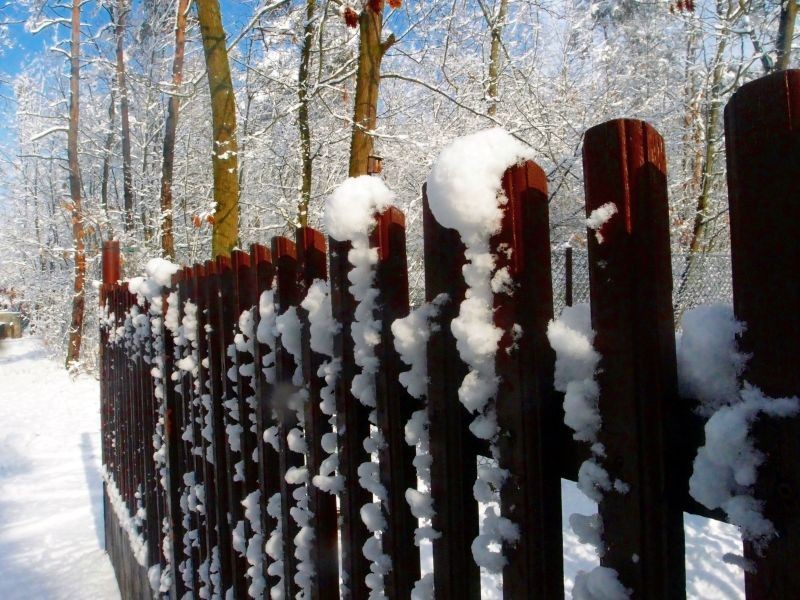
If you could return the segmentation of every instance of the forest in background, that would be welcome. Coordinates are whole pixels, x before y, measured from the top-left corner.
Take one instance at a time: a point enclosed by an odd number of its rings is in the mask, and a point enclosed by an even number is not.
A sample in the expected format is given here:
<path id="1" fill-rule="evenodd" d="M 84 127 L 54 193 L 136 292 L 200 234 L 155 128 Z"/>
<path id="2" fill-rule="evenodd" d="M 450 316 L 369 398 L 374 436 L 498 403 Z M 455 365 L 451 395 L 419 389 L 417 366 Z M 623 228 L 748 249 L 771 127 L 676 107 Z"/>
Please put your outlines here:
<path id="1" fill-rule="evenodd" d="M 165 0 L 156 2 L 120 0 L 26 0 L 0 5 L 0 53 L 13 50 L 15 26 L 46 43 L 16 71 L 2 74 L 0 106 L 5 134 L 0 139 L 0 303 L 23 309 L 32 329 L 73 367 L 92 370 L 96 362 L 97 296 L 102 241 L 118 238 L 123 249 L 125 276 L 138 275 L 147 259 L 164 255 L 184 265 L 292 231 L 303 224 L 321 228 L 322 201 L 348 177 L 366 173 L 369 154 L 383 157 L 383 175 L 408 218 L 411 283 L 418 297 L 421 286 L 421 189 L 435 155 L 453 138 L 496 125 L 533 147 L 549 181 L 553 246 L 586 244 L 580 150 L 586 128 L 620 116 L 649 120 L 666 139 L 672 239 L 675 252 L 727 251 L 728 239 L 722 109 L 733 92 L 747 81 L 792 65 L 796 3 L 765 0 L 600 0 L 355 0 Z"/>

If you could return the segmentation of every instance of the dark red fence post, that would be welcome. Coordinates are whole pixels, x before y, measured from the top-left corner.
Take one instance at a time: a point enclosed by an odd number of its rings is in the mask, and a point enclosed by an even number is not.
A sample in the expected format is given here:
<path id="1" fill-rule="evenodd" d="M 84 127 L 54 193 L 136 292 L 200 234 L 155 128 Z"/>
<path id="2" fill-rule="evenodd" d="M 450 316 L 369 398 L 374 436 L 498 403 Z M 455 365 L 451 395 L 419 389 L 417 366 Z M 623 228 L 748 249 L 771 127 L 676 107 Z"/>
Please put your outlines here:
<path id="1" fill-rule="evenodd" d="M 312 580 L 311 600 L 333 600 L 339 598 L 338 539 L 336 497 L 308 483 L 309 509 L 313 516 L 314 537 L 311 553 L 311 560 L 314 566 L 314 576 Z M 328 455 L 322 449 L 322 436 L 332 432 L 329 416 L 323 413 L 320 407 L 320 391 L 325 385 L 324 378 L 319 375 L 318 370 L 328 357 L 317 353 L 311 349 L 310 328 L 307 311 L 302 308 L 298 310 L 302 325 L 302 343 L 304 379 L 308 387 L 309 397 L 305 407 L 305 437 L 308 450 L 306 465 L 309 473 L 309 482 L 319 473 L 322 462 Z M 305 297 L 314 280 L 327 280 L 327 259 L 325 238 L 321 232 L 306 227 L 296 230 L 296 243 L 300 273 L 301 295 Z"/>
<path id="2" fill-rule="evenodd" d="M 284 581 L 286 598 L 294 598 L 299 590 L 294 578 L 297 568 L 294 539 L 300 530 L 289 510 L 296 504 L 293 494 L 298 485 L 287 482 L 286 475 L 291 468 L 299 468 L 303 466 L 303 456 L 289 448 L 287 434 L 299 424 L 295 410 L 288 406 L 289 399 L 296 390 L 292 382 L 296 366 L 294 359 L 286 348 L 282 338 L 278 338 L 275 360 L 276 376 L 276 386 L 272 397 L 274 409 L 278 416 L 278 429 L 282 518 Z M 275 303 L 277 315 L 282 315 L 291 307 L 297 307 L 299 303 L 297 250 L 294 242 L 284 237 L 274 237 L 272 241 L 272 253 L 276 270 Z"/>
<path id="3" fill-rule="evenodd" d="M 472 418 L 459 400 L 458 389 L 467 372 L 466 366 L 460 359 L 450 324 L 457 315 L 466 290 L 462 273 L 465 249 L 457 231 L 445 228 L 437 223 L 428 206 L 427 195 L 423 187 L 423 211 L 426 301 L 431 302 L 441 293 L 447 293 L 449 300 L 442 306 L 435 322 L 439 329 L 432 331 L 427 348 L 428 377 L 428 404 L 431 465 L 431 490 L 435 511 L 431 526 L 442 535 L 433 541 L 435 597 L 439 600 L 461 599 L 466 600 L 481 600 L 480 571 L 472 556 L 471 546 L 478 533 L 478 505 L 472 493 L 477 474 L 477 455 L 486 451 L 468 428 Z"/>
<path id="4" fill-rule="evenodd" d="M 166 336 L 164 350 L 164 403 L 165 407 L 164 430 L 162 442 L 166 447 L 164 454 L 168 491 L 167 495 L 169 520 L 171 524 L 172 568 L 172 587 L 179 598 L 188 590 L 178 568 L 185 558 L 183 554 L 184 546 L 183 539 L 186 532 L 184 526 L 181 507 L 181 498 L 183 487 L 181 460 L 183 460 L 183 443 L 181 439 L 181 429 L 183 418 L 182 401 L 176 388 L 178 383 L 172 379 L 172 372 L 179 373 L 175 365 L 176 345 L 172 336 Z M 178 271 L 172 278 L 172 288 L 176 291 L 183 277 L 183 271 Z M 180 316 L 183 312 L 180 308 L 184 299 L 176 292 L 175 300 L 179 303 L 175 308 Z"/>
<path id="5" fill-rule="evenodd" d="M 352 268 L 347 256 L 352 244 L 329 238 L 331 299 L 333 318 L 342 326 L 334 338 L 334 354 L 341 362 L 341 368 L 336 385 L 336 410 L 338 441 L 339 474 L 344 477 L 344 488 L 340 495 L 340 518 L 342 578 L 347 584 L 343 600 L 366 600 L 370 595 L 364 579 L 370 572 L 370 562 L 363 556 L 363 545 L 371 535 L 362 521 L 360 514 L 361 507 L 372 500 L 372 495 L 359 485 L 358 466 L 369 457 L 361 445 L 370 432 L 369 409 L 361 404 L 352 394 L 351 389 L 353 378 L 358 369 L 354 359 L 351 327 L 354 320 L 355 301 L 349 290 L 348 274 Z"/>
<path id="6" fill-rule="evenodd" d="M 572 306 L 573 302 L 573 249 L 569 246 L 565 248 L 565 289 L 564 298 L 565 306 Z"/>
<path id="7" fill-rule="evenodd" d="M 230 257 L 220 256 L 216 257 L 220 286 L 220 319 L 218 326 L 220 331 L 219 338 L 222 365 L 220 375 L 223 379 L 222 388 L 221 408 L 225 417 L 225 450 L 227 469 L 228 505 L 231 533 L 236 529 L 240 521 L 244 521 L 244 510 L 242 504 L 244 497 L 244 483 L 237 473 L 237 464 L 244 459 L 241 450 L 236 450 L 232 447 L 230 429 L 241 425 L 241 412 L 236 419 L 234 414 L 238 413 L 237 382 L 228 375 L 236 371 L 235 355 L 231 350 L 234 340 L 234 329 L 238 319 L 238 307 L 236 275 Z M 246 596 L 248 588 L 245 577 L 248 565 L 245 555 L 232 546 L 230 559 L 232 564 L 234 594 L 237 598 Z"/>
<path id="8" fill-rule="evenodd" d="M 387 501 L 384 505 L 387 527 L 382 536 L 382 551 L 391 559 L 392 569 L 384 578 L 386 595 L 391 598 L 409 598 L 420 573 L 419 549 L 414 543 L 418 519 L 413 515 L 405 498 L 405 490 L 417 488 L 417 474 L 413 463 L 417 448 L 408 445 L 405 440 L 405 426 L 413 412 L 421 408 L 421 403 L 410 396 L 398 380 L 399 374 L 407 368 L 395 350 L 391 324 L 396 319 L 406 317 L 409 312 L 409 289 L 406 251 L 405 216 L 398 208 L 391 207 L 378 216 L 371 242 L 379 250 L 379 261 L 376 267 L 375 287 L 379 290 L 377 317 L 381 323 L 381 340 L 375 351 L 381 365 L 376 376 L 376 408 L 378 425 L 386 444 L 379 449 L 380 479 L 387 492 Z"/>
<path id="9" fill-rule="evenodd" d="M 256 368 L 253 383 L 257 406 L 256 410 L 258 466 L 258 477 L 260 493 L 260 512 L 263 541 L 267 541 L 273 528 L 272 520 L 267 512 L 267 505 L 271 497 L 280 491 L 279 455 L 264 440 L 263 435 L 266 430 L 277 424 L 273 418 L 271 401 L 273 394 L 273 386 L 267 382 L 264 370 L 263 358 L 275 348 L 268 348 L 266 344 L 256 339 L 254 346 L 254 363 Z M 270 250 L 260 245 L 252 245 L 251 250 L 251 267 L 255 281 L 258 300 L 254 326 L 258 330 L 261 318 L 260 313 L 261 296 L 272 288 L 274 276 L 274 269 Z M 263 556 L 262 572 L 267 583 L 268 590 L 278 584 L 278 576 L 268 576 L 267 571 L 269 566 L 268 556 Z"/>
<path id="10" fill-rule="evenodd" d="M 210 443 L 211 429 L 206 427 L 211 423 L 209 390 L 207 386 L 208 378 L 208 370 L 206 366 L 208 359 L 208 345 L 205 327 L 207 321 L 205 297 L 206 287 L 205 265 L 196 263 L 192 270 L 192 300 L 196 306 L 197 334 L 196 347 L 196 386 L 194 436 L 195 456 L 195 477 L 197 482 L 203 486 L 203 513 L 200 517 L 201 528 L 198 532 L 198 541 L 200 548 L 200 563 L 195 567 L 199 569 L 204 563 L 210 571 L 211 550 L 216 544 L 216 515 L 213 508 L 216 500 L 213 466 L 208 459 L 210 455 Z"/>
<path id="11" fill-rule="evenodd" d="M 506 599 L 526 597 L 563 598 L 563 576 L 560 480 L 559 441 L 563 413 L 553 390 L 554 355 L 546 335 L 547 327 L 553 316 L 553 305 L 547 184 L 545 174 L 537 165 L 529 161 L 505 171 L 502 184 L 508 203 L 504 206 L 501 231 L 491 239 L 491 247 L 497 258 L 496 269 L 507 269 L 514 283 L 513 288 L 495 293 L 495 325 L 503 331 L 496 357 L 496 371 L 500 381 L 496 404 L 500 434 L 498 441 L 500 467 L 508 470 L 510 476 L 500 491 L 502 515 L 518 525 L 520 533 L 520 541 L 504 550 L 508 563 L 503 572 L 503 594 Z"/>
<path id="12" fill-rule="evenodd" d="M 613 481 L 619 479 L 630 487 L 627 492 L 607 491 L 599 507 L 604 526 L 603 540 L 606 547 L 601 563 L 618 571 L 622 583 L 637 597 L 653 600 L 685 598 L 683 514 L 686 480 L 679 479 L 678 437 L 671 437 L 679 406 L 675 401 L 677 386 L 666 170 L 663 140 L 653 128 L 642 121 L 616 120 L 595 127 L 586 132 L 583 152 L 587 214 L 611 202 L 617 211 L 598 231 L 588 231 L 592 326 L 596 332 L 595 347 L 601 356 L 596 378 L 600 388 L 599 406 L 603 421 L 598 440 L 604 444 L 606 455 L 601 461 Z"/>
<path id="13" fill-rule="evenodd" d="M 792 70 L 777 73 L 745 85 L 733 97 L 725 111 L 734 303 L 736 317 L 747 324 L 740 346 L 750 357 L 743 378 L 773 398 L 800 396 L 800 370 L 796 367 L 800 352 L 800 214 L 800 71 Z M 765 418 L 755 426 L 756 446 L 767 458 L 759 469 L 755 496 L 764 503 L 764 514 L 775 526 L 777 533 L 761 557 L 750 544 L 745 546 L 745 556 L 754 563 L 755 570 L 745 574 L 747 600 L 773 600 L 796 597 L 800 588 L 800 506 L 796 500 L 800 484 L 800 418 Z"/>
<path id="14" fill-rule="evenodd" d="M 205 265 L 207 280 L 205 302 L 209 327 L 207 334 L 210 407 L 213 436 L 213 464 L 216 501 L 214 506 L 217 531 L 216 537 L 219 560 L 220 594 L 224 594 L 233 584 L 232 548 L 231 529 L 229 518 L 230 499 L 228 486 L 227 449 L 227 440 L 225 435 L 224 394 L 224 353 L 222 337 L 222 330 L 219 271 L 216 261 L 207 261 Z"/>

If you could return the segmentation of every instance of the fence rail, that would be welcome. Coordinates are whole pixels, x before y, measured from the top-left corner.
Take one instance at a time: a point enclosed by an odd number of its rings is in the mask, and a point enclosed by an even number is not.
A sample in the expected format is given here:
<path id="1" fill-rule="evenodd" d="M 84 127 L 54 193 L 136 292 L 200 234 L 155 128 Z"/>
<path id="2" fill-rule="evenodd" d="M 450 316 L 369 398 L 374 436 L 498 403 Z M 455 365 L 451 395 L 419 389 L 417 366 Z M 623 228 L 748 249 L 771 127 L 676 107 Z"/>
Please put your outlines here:
<path id="1" fill-rule="evenodd" d="M 464 247 L 456 232 L 437 223 L 424 196 L 425 300 L 438 303 L 427 343 L 428 382 L 424 399 L 409 393 L 399 380 L 406 367 L 397 349 L 391 323 L 409 314 L 404 214 L 393 208 L 378 216 L 369 244 L 377 250 L 374 284 L 380 298 L 370 315 L 361 314 L 352 290 L 351 246 L 304 227 L 295 236 L 179 270 L 167 281 L 156 263 L 147 281 L 121 281 L 118 243 L 104 245 L 101 340 L 102 452 L 106 472 L 107 542 L 125 597 L 219 598 L 280 597 L 367 599 L 382 584 L 387 598 L 409 598 L 420 577 L 419 520 L 406 498 L 408 489 L 425 493 L 418 480 L 419 464 L 429 465 L 433 518 L 433 598 L 478 600 L 481 596 L 480 570 L 470 549 L 479 532 L 478 502 L 473 492 L 480 457 L 491 456 L 490 445 L 470 432 L 471 417 L 459 400 L 459 388 L 467 372 L 450 325 L 468 291 L 463 277 Z M 605 464 L 630 490 L 605 495 L 599 506 L 604 525 L 602 565 L 615 570 L 633 598 L 671 599 L 685 598 L 683 511 L 715 516 L 688 496 L 688 480 L 705 425 L 691 400 L 678 399 L 675 348 L 674 261 L 670 249 L 664 149 L 660 134 L 643 121 L 614 120 L 587 131 L 584 144 L 587 214 L 611 201 L 620 215 L 589 235 L 587 265 L 594 344 L 601 357 L 597 378 Z M 515 288 L 494 294 L 494 324 L 502 331 L 495 367 L 500 384 L 494 402 L 501 432 L 494 459 L 510 475 L 499 491 L 500 513 L 518 525 L 518 538 L 504 541 L 503 595 L 505 599 L 564 598 L 560 478 L 575 479 L 590 447 L 574 440 L 564 424 L 563 397 L 554 390 L 554 353 L 545 334 L 554 312 L 550 247 L 546 179 L 539 167 L 529 161 L 505 172 L 502 230 L 490 240 L 500 268 L 508 268 Z M 731 215 L 733 300 L 736 316 L 748 324 L 740 346 L 751 358 L 743 378 L 773 397 L 800 395 L 800 370 L 787 367 L 800 353 L 800 186 L 800 72 L 788 71 L 748 84 L 735 93 L 725 114 Z M 749 544 L 744 552 L 756 568 L 746 573 L 747 600 L 791 598 L 800 590 L 800 507 L 792 500 L 800 486 L 800 426 L 797 418 L 759 421 L 755 437 L 766 458 L 754 492 L 779 534 L 763 553 Z M 382 324 L 373 350 L 381 366 L 375 375 L 375 406 L 367 406 L 352 394 L 365 368 L 351 335 L 368 318 Z M 329 315 L 336 321 L 330 354 L 315 341 L 316 307 L 306 303 L 316 282 L 329 281 Z M 405 427 L 421 410 L 428 416 L 429 451 L 407 443 Z M 382 536 L 377 552 L 368 508 L 377 494 L 381 499 Z M 568 275 L 567 297 L 554 303 L 583 299 L 576 277 Z"/>

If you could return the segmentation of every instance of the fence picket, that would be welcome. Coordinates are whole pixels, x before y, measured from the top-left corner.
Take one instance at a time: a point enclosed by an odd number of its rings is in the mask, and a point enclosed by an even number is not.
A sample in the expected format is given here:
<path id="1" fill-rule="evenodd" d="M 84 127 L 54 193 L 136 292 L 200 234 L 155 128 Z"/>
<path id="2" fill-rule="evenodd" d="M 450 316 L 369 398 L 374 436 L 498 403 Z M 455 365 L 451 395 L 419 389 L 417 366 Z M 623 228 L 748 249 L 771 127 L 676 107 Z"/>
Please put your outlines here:
<path id="1" fill-rule="evenodd" d="M 205 265 L 207 278 L 206 301 L 209 328 L 207 332 L 208 344 L 211 419 L 213 434 L 213 457 L 216 500 L 217 550 L 216 564 L 219 574 L 219 587 L 216 592 L 223 595 L 233 586 L 233 565 L 231 560 L 232 544 L 229 516 L 230 499 L 228 487 L 227 452 L 227 440 L 225 434 L 224 397 L 223 384 L 224 370 L 222 332 L 219 270 L 217 261 L 208 261 Z"/>
<path id="2" fill-rule="evenodd" d="M 296 365 L 281 336 L 277 343 L 275 364 L 276 368 L 276 385 L 273 391 L 273 406 L 278 418 L 279 463 L 282 521 L 284 578 L 283 582 L 287 599 L 297 596 L 298 587 L 294 577 L 297 570 L 297 559 L 295 555 L 295 538 L 300 530 L 291 514 L 291 509 L 296 503 L 293 492 L 300 486 L 287 481 L 287 474 L 291 469 L 303 467 L 303 456 L 289 448 L 288 439 L 289 432 L 298 426 L 297 414 L 290 405 L 291 397 L 297 390 L 293 382 Z M 274 237 L 272 241 L 272 251 L 276 272 L 275 301 L 276 315 L 280 316 L 293 307 L 297 307 L 299 303 L 297 250 L 294 242 L 284 237 Z"/>
<path id="3" fill-rule="evenodd" d="M 354 360 L 351 327 L 354 320 L 355 301 L 349 290 L 348 274 L 352 267 L 348 260 L 350 242 L 339 242 L 329 237 L 330 271 L 330 287 L 333 318 L 341 325 L 334 337 L 334 354 L 341 362 L 341 369 L 336 385 L 336 411 L 338 439 L 339 473 L 344 479 L 344 488 L 340 496 L 340 516 L 342 580 L 345 586 L 342 595 L 344 600 L 368 600 L 369 590 L 366 585 L 366 576 L 370 573 L 369 562 L 363 554 L 362 549 L 370 534 L 360 516 L 361 507 L 372 500 L 371 494 L 359 485 L 358 466 L 369 458 L 362 445 L 363 441 L 369 434 L 369 409 L 361 404 L 352 394 L 351 387 L 357 368 Z"/>
<path id="4" fill-rule="evenodd" d="M 384 579 L 386 596 L 393 598 L 408 598 L 420 574 L 419 548 L 414 544 L 415 532 L 418 522 L 405 499 L 406 489 L 417 489 L 417 474 L 413 463 L 417 448 L 408 445 L 405 440 L 405 427 L 413 412 L 423 407 L 420 402 L 411 398 L 399 381 L 399 373 L 406 369 L 394 347 L 394 339 L 390 324 L 396 319 L 406 317 L 409 312 L 408 277 L 406 252 L 405 217 L 399 209 L 391 207 L 378 216 L 371 242 L 379 250 L 379 260 L 376 267 L 375 286 L 379 291 L 377 314 L 376 318 L 381 322 L 381 340 L 375 351 L 381 366 L 376 376 L 376 407 L 378 426 L 386 443 L 378 451 L 380 466 L 380 480 L 387 492 L 385 507 L 387 528 L 382 535 L 383 552 L 392 560 L 392 569 Z"/>
<path id="5" fill-rule="evenodd" d="M 743 378 L 773 398 L 800 396 L 800 370 L 786 367 L 800 354 L 800 283 L 796 275 L 800 266 L 800 180 L 796 177 L 800 166 L 800 70 L 779 72 L 745 85 L 735 93 L 725 112 L 734 304 L 736 317 L 747 325 L 740 342 L 741 351 L 750 355 Z M 800 580 L 796 557 L 800 556 L 800 508 L 795 500 L 800 485 L 800 418 L 761 418 L 755 426 L 756 446 L 767 458 L 759 470 L 755 497 L 764 502 L 764 516 L 774 523 L 777 533 L 762 556 L 748 543 L 744 554 L 756 569 L 745 574 L 747 600 L 773 600 L 797 596 Z"/>
<path id="6" fill-rule="evenodd" d="M 503 572 L 503 597 L 509 599 L 528 596 L 557 599 L 564 596 L 561 522 L 560 467 L 552 458 L 558 454 L 562 411 L 553 392 L 554 355 L 546 336 L 547 325 L 553 317 L 547 185 L 544 172 L 531 161 L 508 169 L 503 178 L 503 190 L 508 201 L 504 207 L 501 231 L 492 238 L 491 247 L 497 258 L 496 269 L 507 269 L 514 283 L 513 289 L 495 294 L 495 325 L 503 331 L 496 358 L 496 372 L 501 381 L 496 402 L 498 422 L 501 433 L 498 440 L 499 466 L 510 473 L 500 492 L 502 514 L 520 527 L 520 540 L 504 550 L 508 563 Z"/>
<path id="7" fill-rule="evenodd" d="M 338 539 L 336 497 L 308 483 L 309 509 L 313 516 L 314 538 L 311 550 L 311 560 L 314 570 L 311 587 L 311 600 L 331 600 L 339 598 Z M 332 431 L 328 416 L 323 413 L 320 407 L 320 391 L 325 385 L 324 378 L 319 375 L 319 369 L 327 357 L 319 354 L 311 349 L 310 328 L 307 311 L 301 308 L 298 312 L 302 325 L 302 361 L 305 381 L 308 388 L 309 398 L 305 406 L 305 438 L 308 450 L 306 461 L 310 482 L 314 476 L 320 472 L 320 466 L 327 455 L 322 448 L 322 437 Z M 299 280 L 301 288 L 300 295 L 304 297 L 315 280 L 327 280 L 327 259 L 325 237 L 318 231 L 304 226 L 296 231 L 296 245 L 300 269 Z"/>
<path id="8" fill-rule="evenodd" d="M 258 466 L 258 479 L 260 492 L 260 515 L 263 538 L 266 542 L 273 528 L 273 519 L 267 514 L 267 505 L 271 497 L 280 491 L 279 456 L 264 440 L 263 433 L 277 424 L 273 418 L 272 402 L 273 386 L 267 382 L 264 366 L 264 357 L 274 349 L 268 348 L 266 344 L 256 339 L 254 346 L 255 377 L 253 383 L 257 406 L 256 413 L 256 421 L 259 434 L 257 438 Z M 260 309 L 261 295 L 272 288 L 274 277 L 274 268 L 270 250 L 260 245 L 252 245 L 251 250 L 251 264 L 258 294 L 258 308 Z M 262 565 L 262 572 L 269 590 L 278 583 L 278 576 L 268 574 L 269 560 L 264 555 Z M 254 327 L 258 330 L 261 318 L 259 310 L 255 310 Z"/>
<path id="9" fill-rule="evenodd" d="M 255 592 L 258 561 L 270 596 L 296 597 L 310 574 L 310 600 L 368 600 L 370 564 L 363 550 L 370 535 L 360 511 L 373 497 L 359 482 L 359 467 L 369 459 L 370 410 L 351 394 L 356 365 L 352 330 L 357 305 L 350 291 L 350 243 L 326 242 L 321 232 L 306 227 L 296 230 L 296 242 L 276 236 L 270 250 L 259 245 L 178 272 L 161 296 L 181 322 L 190 300 L 197 308 L 197 340 L 179 340 L 121 278 L 120 243 L 103 243 L 100 344 L 101 448 L 107 495 L 116 487 L 136 529 L 125 534 L 114 511 L 106 511 L 106 540 L 124 597 L 150 597 L 148 566 L 159 566 L 172 583 L 163 596 L 245 598 Z M 564 598 L 560 476 L 576 478 L 583 459 L 593 457 L 615 482 L 598 503 L 603 523 L 602 566 L 613 568 L 634 599 L 681 600 L 686 596 L 683 511 L 718 518 L 723 514 L 704 508 L 687 496 L 692 461 L 705 436 L 693 401 L 678 398 L 667 192 L 663 140 L 651 126 L 639 120 L 614 120 L 586 132 L 583 153 L 587 216 L 609 203 L 617 212 L 588 234 L 591 317 L 600 362 L 596 374 L 602 423 L 595 448 L 574 441 L 564 423 L 561 394 L 553 391 L 554 354 L 545 335 L 554 307 L 546 177 L 531 161 L 508 169 L 501 180 L 505 199 L 501 230 L 490 240 L 496 270 L 507 269 L 514 286 L 494 292 L 494 323 L 502 332 L 495 365 L 498 378 L 496 455 L 468 429 L 472 418 L 458 398 L 466 370 L 450 327 L 465 297 L 464 248 L 457 232 L 437 224 L 422 188 L 426 301 L 447 295 L 433 321 L 427 347 L 427 402 L 433 507 L 433 581 L 436 600 L 480 600 L 482 576 L 471 551 L 481 522 L 474 493 L 478 461 L 494 460 L 510 475 L 500 490 L 501 513 L 520 528 L 518 541 L 504 544 L 503 597 Z M 735 314 L 748 325 L 739 347 L 751 356 L 743 378 L 773 397 L 800 395 L 800 370 L 786 369 L 786 357 L 800 354 L 800 283 L 790 275 L 800 269 L 800 132 L 800 72 L 788 70 L 743 86 L 725 109 Z M 380 322 L 375 417 L 385 443 L 378 448 L 380 482 L 388 494 L 381 504 L 387 524 L 380 543 L 393 568 L 383 577 L 387 598 L 409 598 L 420 575 L 420 551 L 413 540 L 418 523 L 405 499 L 406 489 L 417 487 L 416 449 L 405 442 L 405 424 L 422 403 L 411 398 L 397 377 L 406 369 L 394 348 L 391 323 L 409 314 L 405 216 L 392 207 L 377 217 L 369 244 L 379 251 L 373 286 L 380 292 L 373 319 Z M 752 430 L 763 457 L 754 491 L 778 532 L 762 556 L 748 543 L 744 552 L 758 570 L 746 574 L 747 600 L 775 600 L 794 596 L 800 585 L 800 510 L 792 498 L 800 483 L 800 418 L 758 419 Z M 335 389 L 338 472 L 345 486 L 337 498 L 311 483 L 326 457 L 321 440 L 334 429 L 319 405 L 325 381 L 318 373 L 327 357 L 312 350 L 310 317 L 299 304 L 315 280 L 329 278 L 332 316 L 338 323 L 333 354 L 342 363 Z M 306 490 L 314 535 L 309 558 L 295 548 L 304 516 L 297 505 Z M 294 308 L 300 321 L 301 378 L 296 365 L 285 315 Z M 566 248 L 566 306 L 580 295 L 573 283 L 572 250 Z M 273 330 L 257 335 L 264 317 L 281 316 L 275 348 L 268 347 Z M 260 523 L 250 523 L 242 501 L 259 492 Z M 300 453 L 288 434 L 302 423 L 306 449 Z M 122 543 L 146 543 L 146 564 Z M 282 564 L 263 551 L 267 541 L 282 548 Z M 281 498 L 279 522 L 266 509 L 272 498 Z M 277 430 L 277 452 L 263 436 Z M 251 311 L 254 331 L 245 328 L 244 311 Z M 298 416 L 297 392 L 308 394 Z M 274 351 L 274 378 L 266 368 Z M 252 352 L 241 344 L 252 334 Z M 152 444 L 162 434 L 161 453 Z"/>
<path id="10" fill-rule="evenodd" d="M 611 202 L 618 212 L 596 231 L 589 231 L 589 252 L 592 326 L 596 333 L 594 345 L 601 356 L 597 377 L 600 393 L 599 407 L 603 422 L 598 438 L 605 448 L 603 463 L 612 480 L 621 480 L 630 490 L 606 492 L 599 507 L 604 526 L 603 540 L 606 547 L 601 563 L 618 571 L 622 583 L 637 595 L 655 600 L 685 598 L 683 519 L 683 485 L 675 478 L 680 464 L 675 460 L 678 437 L 673 434 L 676 412 L 677 383 L 674 328 L 671 298 L 672 287 L 666 171 L 663 140 L 651 126 L 638 120 L 614 120 L 588 130 L 584 144 L 584 169 L 587 214 Z"/>
<path id="11" fill-rule="evenodd" d="M 426 301 L 431 302 L 441 293 L 448 294 L 448 300 L 441 308 L 427 346 L 429 435 L 430 439 L 432 494 L 435 513 L 432 522 L 433 528 L 442 535 L 433 541 L 434 579 L 435 596 L 437 600 L 456 598 L 467 600 L 479 600 L 481 596 L 480 571 L 472 556 L 471 546 L 478 533 L 478 505 L 473 495 L 473 486 L 476 480 L 478 453 L 486 454 L 486 450 L 469 430 L 470 416 L 458 399 L 458 389 L 467 371 L 465 364 L 460 360 L 450 325 L 458 313 L 466 288 L 461 271 L 464 261 L 464 247 L 457 232 L 443 227 L 437 223 L 428 206 L 427 195 L 423 187 L 423 212 Z"/>

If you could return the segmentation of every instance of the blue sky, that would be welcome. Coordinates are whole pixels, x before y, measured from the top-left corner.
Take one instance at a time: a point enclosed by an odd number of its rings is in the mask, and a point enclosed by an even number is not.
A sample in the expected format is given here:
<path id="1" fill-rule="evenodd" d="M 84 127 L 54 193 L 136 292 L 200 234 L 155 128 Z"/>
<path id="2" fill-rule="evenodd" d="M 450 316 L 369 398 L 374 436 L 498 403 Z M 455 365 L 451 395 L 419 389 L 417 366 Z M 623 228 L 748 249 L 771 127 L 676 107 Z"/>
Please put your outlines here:
<path id="1" fill-rule="evenodd" d="M 9 26 L 10 37 L 13 43 L 12 47 L 5 50 L 0 59 L 0 74 L 6 77 L 15 75 L 29 61 L 37 54 L 43 52 L 51 43 L 53 32 L 47 29 L 35 35 L 27 31 L 23 24 L 13 24 Z M 234 35 L 238 32 L 238 28 L 242 26 L 252 14 L 255 3 L 251 0 L 220 0 L 221 9 L 227 32 L 229 36 Z M 16 20 L 24 17 L 17 7 L 13 6 L 0 11 L 0 20 Z M 95 12 L 94 6 L 88 4 L 84 10 L 83 21 L 92 20 L 91 14 Z M 63 26 L 60 34 L 60 38 L 66 38 L 69 34 Z M 106 18 L 104 12 L 95 18 Z M 138 3 L 142 0 L 133 0 Z"/>

